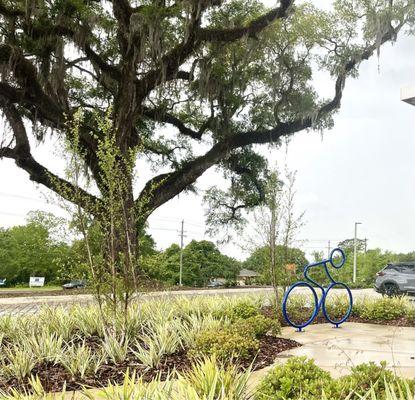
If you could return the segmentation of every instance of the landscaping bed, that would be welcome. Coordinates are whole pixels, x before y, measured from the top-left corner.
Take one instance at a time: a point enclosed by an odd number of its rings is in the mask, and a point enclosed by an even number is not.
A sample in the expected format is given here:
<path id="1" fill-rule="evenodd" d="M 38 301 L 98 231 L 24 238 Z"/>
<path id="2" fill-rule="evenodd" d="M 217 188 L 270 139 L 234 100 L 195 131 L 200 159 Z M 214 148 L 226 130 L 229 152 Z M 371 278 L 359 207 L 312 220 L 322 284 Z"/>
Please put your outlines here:
<path id="1" fill-rule="evenodd" d="M 155 300 L 132 304 L 126 320 L 121 312 L 112 323 L 102 323 L 96 306 L 75 306 L 69 309 L 61 308 L 45 308 L 37 315 L 0 318 L 0 393 L 20 392 L 32 392 L 34 378 L 46 393 L 67 390 L 79 390 L 85 387 L 104 387 L 110 382 L 121 385 L 127 372 L 144 382 L 168 379 L 172 374 L 188 372 L 195 363 L 209 356 L 222 365 L 232 365 L 239 371 L 260 369 L 273 363 L 278 353 L 301 345 L 293 340 L 279 337 L 280 325 L 276 320 L 263 316 L 260 312 L 262 299 L 258 297 L 240 298 L 207 298 Z"/>
<path id="2" fill-rule="evenodd" d="M 285 325 L 280 312 L 277 319 L 272 299 L 257 295 L 232 297 L 213 296 L 189 298 L 179 297 L 172 299 L 154 299 L 133 303 L 128 310 L 127 319 L 121 309 L 117 314 L 100 315 L 97 306 L 74 306 L 70 308 L 43 308 L 38 315 L 0 317 L 0 392 L 16 395 L 34 392 L 40 387 L 45 392 L 54 392 L 107 386 L 109 382 L 122 388 L 128 378 L 129 384 L 138 383 L 170 382 L 174 377 L 187 376 L 206 367 L 211 369 L 206 374 L 210 377 L 213 369 L 227 375 L 228 368 L 232 369 L 232 374 L 242 374 L 271 365 L 279 353 L 300 345 L 296 341 L 279 337 L 281 325 Z M 393 299 L 383 298 L 357 301 L 349 321 L 387 324 L 397 326 L 413 326 L 414 307 L 406 298 Z M 293 312 L 300 318 L 311 312 L 305 299 L 297 298 Z M 329 313 L 341 315 L 346 304 L 340 299 L 332 299 L 328 307 Z M 321 315 L 314 323 L 327 322 Z"/>
<path id="3" fill-rule="evenodd" d="M 188 356 L 187 351 L 182 351 L 166 356 L 165 356 L 157 367 L 149 368 L 139 363 L 137 359 L 130 353 L 125 361 L 119 364 L 111 363 L 103 364 L 95 374 L 82 378 L 78 378 L 73 376 L 60 364 L 49 362 L 37 363 L 31 373 L 39 378 L 43 388 L 47 392 L 59 392 L 65 389 L 69 391 L 81 390 L 85 387 L 105 387 L 109 382 L 121 384 L 124 380 L 127 370 L 131 373 L 135 372 L 136 377 L 141 379 L 145 382 L 149 382 L 157 378 L 164 380 L 168 378 L 174 371 L 179 372 L 184 372 L 189 371 L 192 365 L 192 361 Z M 240 360 L 237 364 L 239 370 L 244 370 L 251 367 L 253 371 L 263 368 L 272 364 L 279 353 L 302 345 L 295 341 L 288 339 L 270 336 L 263 336 L 260 341 L 258 353 L 253 360 L 246 359 Z M 12 388 L 22 391 L 30 391 L 30 383 L 27 376 L 25 379 L 21 380 L 14 378 L 7 380 L 0 380 L 0 391 L 6 393 Z"/>

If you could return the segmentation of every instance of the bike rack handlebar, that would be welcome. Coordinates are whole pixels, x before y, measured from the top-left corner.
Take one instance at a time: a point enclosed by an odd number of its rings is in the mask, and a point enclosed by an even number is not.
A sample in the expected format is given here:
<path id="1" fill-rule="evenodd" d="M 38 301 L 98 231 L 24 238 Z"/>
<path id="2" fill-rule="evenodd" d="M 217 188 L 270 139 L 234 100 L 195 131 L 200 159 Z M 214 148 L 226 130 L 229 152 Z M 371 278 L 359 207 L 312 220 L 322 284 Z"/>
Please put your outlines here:
<path id="1" fill-rule="evenodd" d="M 336 282 L 330 273 L 327 266 L 329 264 L 336 269 L 340 269 L 345 264 L 346 258 L 344 251 L 340 248 L 336 248 L 331 251 L 329 259 L 322 260 L 318 262 L 305 266 L 304 271 L 304 276 L 306 280 L 324 290 L 323 286 L 318 283 L 308 276 L 308 273 L 311 268 L 319 266 L 324 266 L 325 273 L 332 283 L 336 283 Z M 336 262 L 338 257 L 339 256 L 335 257 L 338 252 L 340 256 L 340 262 Z"/>

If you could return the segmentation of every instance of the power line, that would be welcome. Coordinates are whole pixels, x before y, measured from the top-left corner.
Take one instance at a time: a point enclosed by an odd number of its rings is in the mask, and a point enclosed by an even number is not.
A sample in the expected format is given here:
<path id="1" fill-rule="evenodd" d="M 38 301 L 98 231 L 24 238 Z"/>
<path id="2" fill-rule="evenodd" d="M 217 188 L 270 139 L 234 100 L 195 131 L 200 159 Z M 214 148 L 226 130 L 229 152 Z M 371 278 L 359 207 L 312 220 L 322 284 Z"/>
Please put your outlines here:
<path id="1" fill-rule="evenodd" d="M 334 242 L 339 242 L 345 239 L 338 239 L 334 240 L 333 238 L 330 239 L 294 239 L 293 242 L 322 242 L 327 243 L 328 240 L 330 240 Z"/>
<path id="2" fill-rule="evenodd" d="M 149 219 L 152 220 L 157 221 L 176 222 L 181 222 L 182 219 L 178 218 L 170 217 L 154 217 L 150 216 Z M 199 223 L 193 222 L 190 221 L 192 220 L 187 220 L 187 219 L 185 220 L 186 224 L 198 227 L 203 227 L 203 225 Z"/>
<path id="3" fill-rule="evenodd" d="M 47 204 L 45 201 L 35 198 L 25 196 L 17 194 L 8 193 L 4 192 L 0 192 L 0 196 L 6 197 L 10 197 L 17 198 L 25 200 L 29 200 L 44 203 L 42 204 Z"/>
<path id="4" fill-rule="evenodd" d="M 13 216 L 22 217 L 26 217 L 26 215 L 22 214 L 11 213 L 5 212 L 0 212 L 0 214 L 4 215 Z"/>
<path id="5" fill-rule="evenodd" d="M 156 230 L 169 231 L 175 232 L 178 230 L 176 229 L 170 228 L 154 227 L 149 226 L 148 229 L 152 230 Z"/>
<path id="6" fill-rule="evenodd" d="M 316 245 L 302 246 L 300 247 L 307 248 L 322 248 L 327 249 L 327 244 L 324 244 L 320 245 Z"/>

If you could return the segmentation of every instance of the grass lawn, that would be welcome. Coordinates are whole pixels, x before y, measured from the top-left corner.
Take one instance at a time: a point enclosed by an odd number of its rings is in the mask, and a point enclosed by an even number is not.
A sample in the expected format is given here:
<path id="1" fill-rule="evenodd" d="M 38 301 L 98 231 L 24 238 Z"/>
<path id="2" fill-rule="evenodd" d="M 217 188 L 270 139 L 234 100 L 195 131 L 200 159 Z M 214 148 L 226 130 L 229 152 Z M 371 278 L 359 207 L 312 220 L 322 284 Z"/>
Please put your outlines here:
<path id="1" fill-rule="evenodd" d="M 5 292 L 47 292 L 51 291 L 62 290 L 63 289 L 59 286 L 46 286 L 42 287 L 0 287 L 0 293 Z"/>

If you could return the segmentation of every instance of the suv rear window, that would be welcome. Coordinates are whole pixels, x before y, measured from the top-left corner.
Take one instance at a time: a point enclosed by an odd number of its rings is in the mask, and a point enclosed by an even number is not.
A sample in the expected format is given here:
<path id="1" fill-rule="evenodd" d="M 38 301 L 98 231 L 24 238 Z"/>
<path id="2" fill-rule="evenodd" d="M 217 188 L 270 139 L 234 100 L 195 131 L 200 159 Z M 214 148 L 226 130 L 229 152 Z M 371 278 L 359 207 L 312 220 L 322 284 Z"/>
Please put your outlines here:
<path id="1" fill-rule="evenodd" d="M 409 274 L 415 274 L 415 264 L 411 263 L 406 264 L 402 263 L 398 264 L 390 264 L 384 269 L 387 270 L 394 270 L 398 272 Z"/>
<path id="2" fill-rule="evenodd" d="M 400 272 L 408 274 L 415 274 L 415 265 L 411 264 L 404 264 L 400 266 Z"/>
<path id="3" fill-rule="evenodd" d="M 385 268 L 385 270 L 394 270 L 399 272 L 400 270 L 398 265 L 394 265 L 390 264 L 389 266 L 388 264 Z"/>

